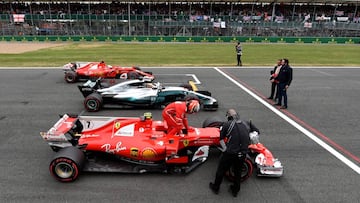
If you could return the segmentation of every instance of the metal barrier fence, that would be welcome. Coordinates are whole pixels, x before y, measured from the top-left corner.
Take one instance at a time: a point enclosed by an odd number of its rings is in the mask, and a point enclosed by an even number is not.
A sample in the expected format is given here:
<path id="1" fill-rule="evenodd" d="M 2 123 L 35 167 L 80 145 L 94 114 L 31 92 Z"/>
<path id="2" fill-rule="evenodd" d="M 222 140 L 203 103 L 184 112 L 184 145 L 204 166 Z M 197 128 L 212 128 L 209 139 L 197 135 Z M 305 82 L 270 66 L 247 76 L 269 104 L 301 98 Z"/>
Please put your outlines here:
<path id="1" fill-rule="evenodd" d="M 11 15 L 4 14 L 0 14 L 0 36 L 47 35 L 47 36 L 56 35 L 76 36 L 80 35 L 89 36 L 168 36 L 250 36 L 277 37 L 360 37 L 360 23 L 348 22 L 326 21 L 319 21 L 311 23 L 305 23 L 297 21 L 269 22 L 258 20 L 240 21 L 233 17 L 227 16 L 217 16 L 214 21 L 194 21 L 189 19 L 189 16 L 178 16 L 174 20 L 173 16 L 163 15 L 112 15 L 108 14 L 96 15 L 89 15 L 85 14 L 79 15 L 75 14 L 69 15 L 42 15 L 38 14 L 30 15 L 25 15 L 24 23 L 15 23 Z"/>
<path id="2" fill-rule="evenodd" d="M 191 36 L 189 37 L 177 37 L 147 36 L 80 36 L 0 36 L 0 41 L 7 42 L 110 42 L 114 43 L 129 42 L 153 42 L 180 43 L 235 43 L 239 41 L 249 43 L 301 43 L 324 44 L 360 44 L 360 37 L 351 38 L 347 37 L 336 38 L 316 37 L 224 37 L 220 36 L 216 37 L 196 37 Z"/>

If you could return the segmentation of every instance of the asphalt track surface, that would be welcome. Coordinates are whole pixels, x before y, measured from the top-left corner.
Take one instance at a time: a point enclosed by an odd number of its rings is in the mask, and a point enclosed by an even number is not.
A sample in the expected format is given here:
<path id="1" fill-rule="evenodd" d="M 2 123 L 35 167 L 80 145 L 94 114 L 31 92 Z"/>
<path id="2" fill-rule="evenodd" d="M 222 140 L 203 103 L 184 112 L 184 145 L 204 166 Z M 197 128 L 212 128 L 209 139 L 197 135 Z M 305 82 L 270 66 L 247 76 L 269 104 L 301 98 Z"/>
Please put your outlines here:
<path id="1" fill-rule="evenodd" d="M 195 74 L 201 83 L 199 87 L 211 91 L 213 96 L 219 100 L 219 110 L 215 112 L 200 112 L 189 117 L 190 124 L 200 127 L 204 119 L 213 116 L 224 116 L 228 107 L 237 109 L 242 118 L 251 119 L 261 131 L 261 140 L 285 166 L 285 175 L 280 178 L 261 178 L 254 176 L 241 185 L 241 192 L 237 198 L 233 198 L 227 190 L 230 183 L 224 180 L 219 195 L 212 194 L 207 184 L 214 179 L 219 153 L 213 150 L 206 162 L 188 175 L 143 174 L 84 173 L 73 183 L 60 183 L 49 174 L 48 165 L 54 153 L 39 135 L 39 131 L 47 131 L 58 119 L 58 114 L 73 113 L 88 115 L 121 116 L 141 116 L 146 110 L 106 109 L 96 113 L 83 112 L 83 99 L 75 84 L 64 83 L 62 70 L 53 68 L 31 69 L 0 69 L 0 202 L 222 202 L 359 202 L 360 166 L 360 121 L 358 104 L 360 95 L 360 68 L 294 68 L 294 80 L 288 92 L 290 107 L 286 110 L 280 110 L 273 107 L 271 101 L 266 100 L 270 92 L 269 73 L 272 68 L 232 68 L 145 68 L 157 75 L 157 80 L 166 83 L 187 81 L 189 74 Z M 161 110 L 151 110 L 155 119 L 160 119 Z"/>

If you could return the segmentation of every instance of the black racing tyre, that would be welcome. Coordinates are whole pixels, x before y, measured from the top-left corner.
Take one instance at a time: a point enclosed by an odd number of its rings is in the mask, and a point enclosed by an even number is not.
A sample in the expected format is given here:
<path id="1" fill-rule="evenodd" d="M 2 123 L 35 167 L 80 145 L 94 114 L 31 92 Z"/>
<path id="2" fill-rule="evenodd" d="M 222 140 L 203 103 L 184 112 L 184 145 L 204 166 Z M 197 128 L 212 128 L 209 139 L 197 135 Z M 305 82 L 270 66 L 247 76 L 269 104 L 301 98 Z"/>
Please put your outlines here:
<path id="1" fill-rule="evenodd" d="M 131 71 L 127 73 L 127 78 L 130 79 L 138 79 L 139 78 L 139 74 L 135 71 Z"/>
<path id="2" fill-rule="evenodd" d="M 77 80 L 77 76 L 76 72 L 72 71 L 66 71 L 65 74 L 64 78 L 67 83 L 75 83 Z"/>
<path id="3" fill-rule="evenodd" d="M 92 93 L 85 98 L 84 103 L 85 109 L 90 112 L 95 112 L 100 110 L 103 104 L 103 100 L 101 95 L 97 93 Z"/>
<path id="4" fill-rule="evenodd" d="M 215 127 L 220 128 L 224 122 L 221 118 L 214 116 L 216 117 L 210 117 L 205 120 L 202 125 L 203 128 L 210 127 Z"/>
<path id="5" fill-rule="evenodd" d="M 253 165 L 252 161 L 248 158 L 246 158 L 242 167 L 241 178 L 241 182 L 242 182 L 248 179 L 253 173 Z M 225 176 L 226 176 L 229 181 L 233 182 L 235 179 L 233 168 L 230 168 L 230 170 L 226 172 Z"/>
<path id="6" fill-rule="evenodd" d="M 50 164 L 49 169 L 52 176 L 56 179 L 61 182 L 71 182 L 76 180 L 81 172 L 85 162 L 85 156 L 83 152 L 79 149 L 75 147 L 69 147 L 62 149 L 57 153 L 55 155 L 53 159 Z"/>

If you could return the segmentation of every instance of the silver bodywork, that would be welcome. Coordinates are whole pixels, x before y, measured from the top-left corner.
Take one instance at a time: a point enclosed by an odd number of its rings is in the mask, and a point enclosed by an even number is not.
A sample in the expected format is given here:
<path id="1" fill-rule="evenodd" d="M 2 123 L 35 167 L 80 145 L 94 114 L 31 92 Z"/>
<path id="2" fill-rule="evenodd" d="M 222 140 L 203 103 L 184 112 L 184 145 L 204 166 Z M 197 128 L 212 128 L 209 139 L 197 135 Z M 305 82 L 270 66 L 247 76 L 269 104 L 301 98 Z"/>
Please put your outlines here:
<path id="1" fill-rule="evenodd" d="M 167 103 L 166 98 L 175 95 L 181 95 L 181 98 L 175 98 L 177 99 L 181 99 L 188 95 L 197 97 L 202 105 L 206 105 L 210 110 L 209 106 L 213 105 L 217 107 L 217 100 L 210 96 L 205 95 L 199 92 L 193 91 L 183 87 L 167 86 L 163 86 L 160 82 L 155 83 L 151 83 L 143 80 L 136 79 L 134 80 L 129 80 L 119 83 L 107 88 L 97 89 L 96 91 L 104 97 L 112 97 L 113 99 L 130 103 L 142 103 L 146 104 L 151 105 L 159 103 Z M 93 82 L 89 81 L 85 84 L 90 87 L 94 86 Z"/>

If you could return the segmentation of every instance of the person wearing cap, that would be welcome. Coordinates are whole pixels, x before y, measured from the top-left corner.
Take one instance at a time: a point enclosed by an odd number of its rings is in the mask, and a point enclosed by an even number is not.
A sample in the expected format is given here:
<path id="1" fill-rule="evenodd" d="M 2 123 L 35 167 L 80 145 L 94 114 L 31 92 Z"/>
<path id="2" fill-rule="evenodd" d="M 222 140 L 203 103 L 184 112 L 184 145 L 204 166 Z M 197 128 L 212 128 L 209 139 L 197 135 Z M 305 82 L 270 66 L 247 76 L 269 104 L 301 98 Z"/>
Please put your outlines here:
<path id="1" fill-rule="evenodd" d="M 179 134 L 183 131 L 185 135 L 189 131 L 194 130 L 188 125 L 188 121 L 186 115 L 186 114 L 190 114 L 198 112 L 200 109 L 200 105 L 199 101 L 195 100 L 190 100 L 186 101 L 178 101 L 168 104 L 164 109 L 162 113 L 162 116 L 164 121 L 167 125 L 167 134 L 170 135 L 174 135 Z"/>
<path id="2" fill-rule="evenodd" d="M 235 179 L 234 183 L 230 186 L 229 191 L 235 198 L 240 190 L 240 184 L 242 167 L 244 163 L 250 142 L 249 133 L 255 131 L 260 134 L 258 128 L 249 121 L 242 121 L 239 116 L 237 112 L 233 109 L 229 109 L 226 114 L 227 120 L 222 126 L 220 132 L 220 146 L 219 148 L 222 152 L 218 165 L 214 182 L 210 182 L 209 186 L 213 193 L 218 194 L 224 176 L 226 172 L 230 170 L 232 166 L 234 170 Z"/>

